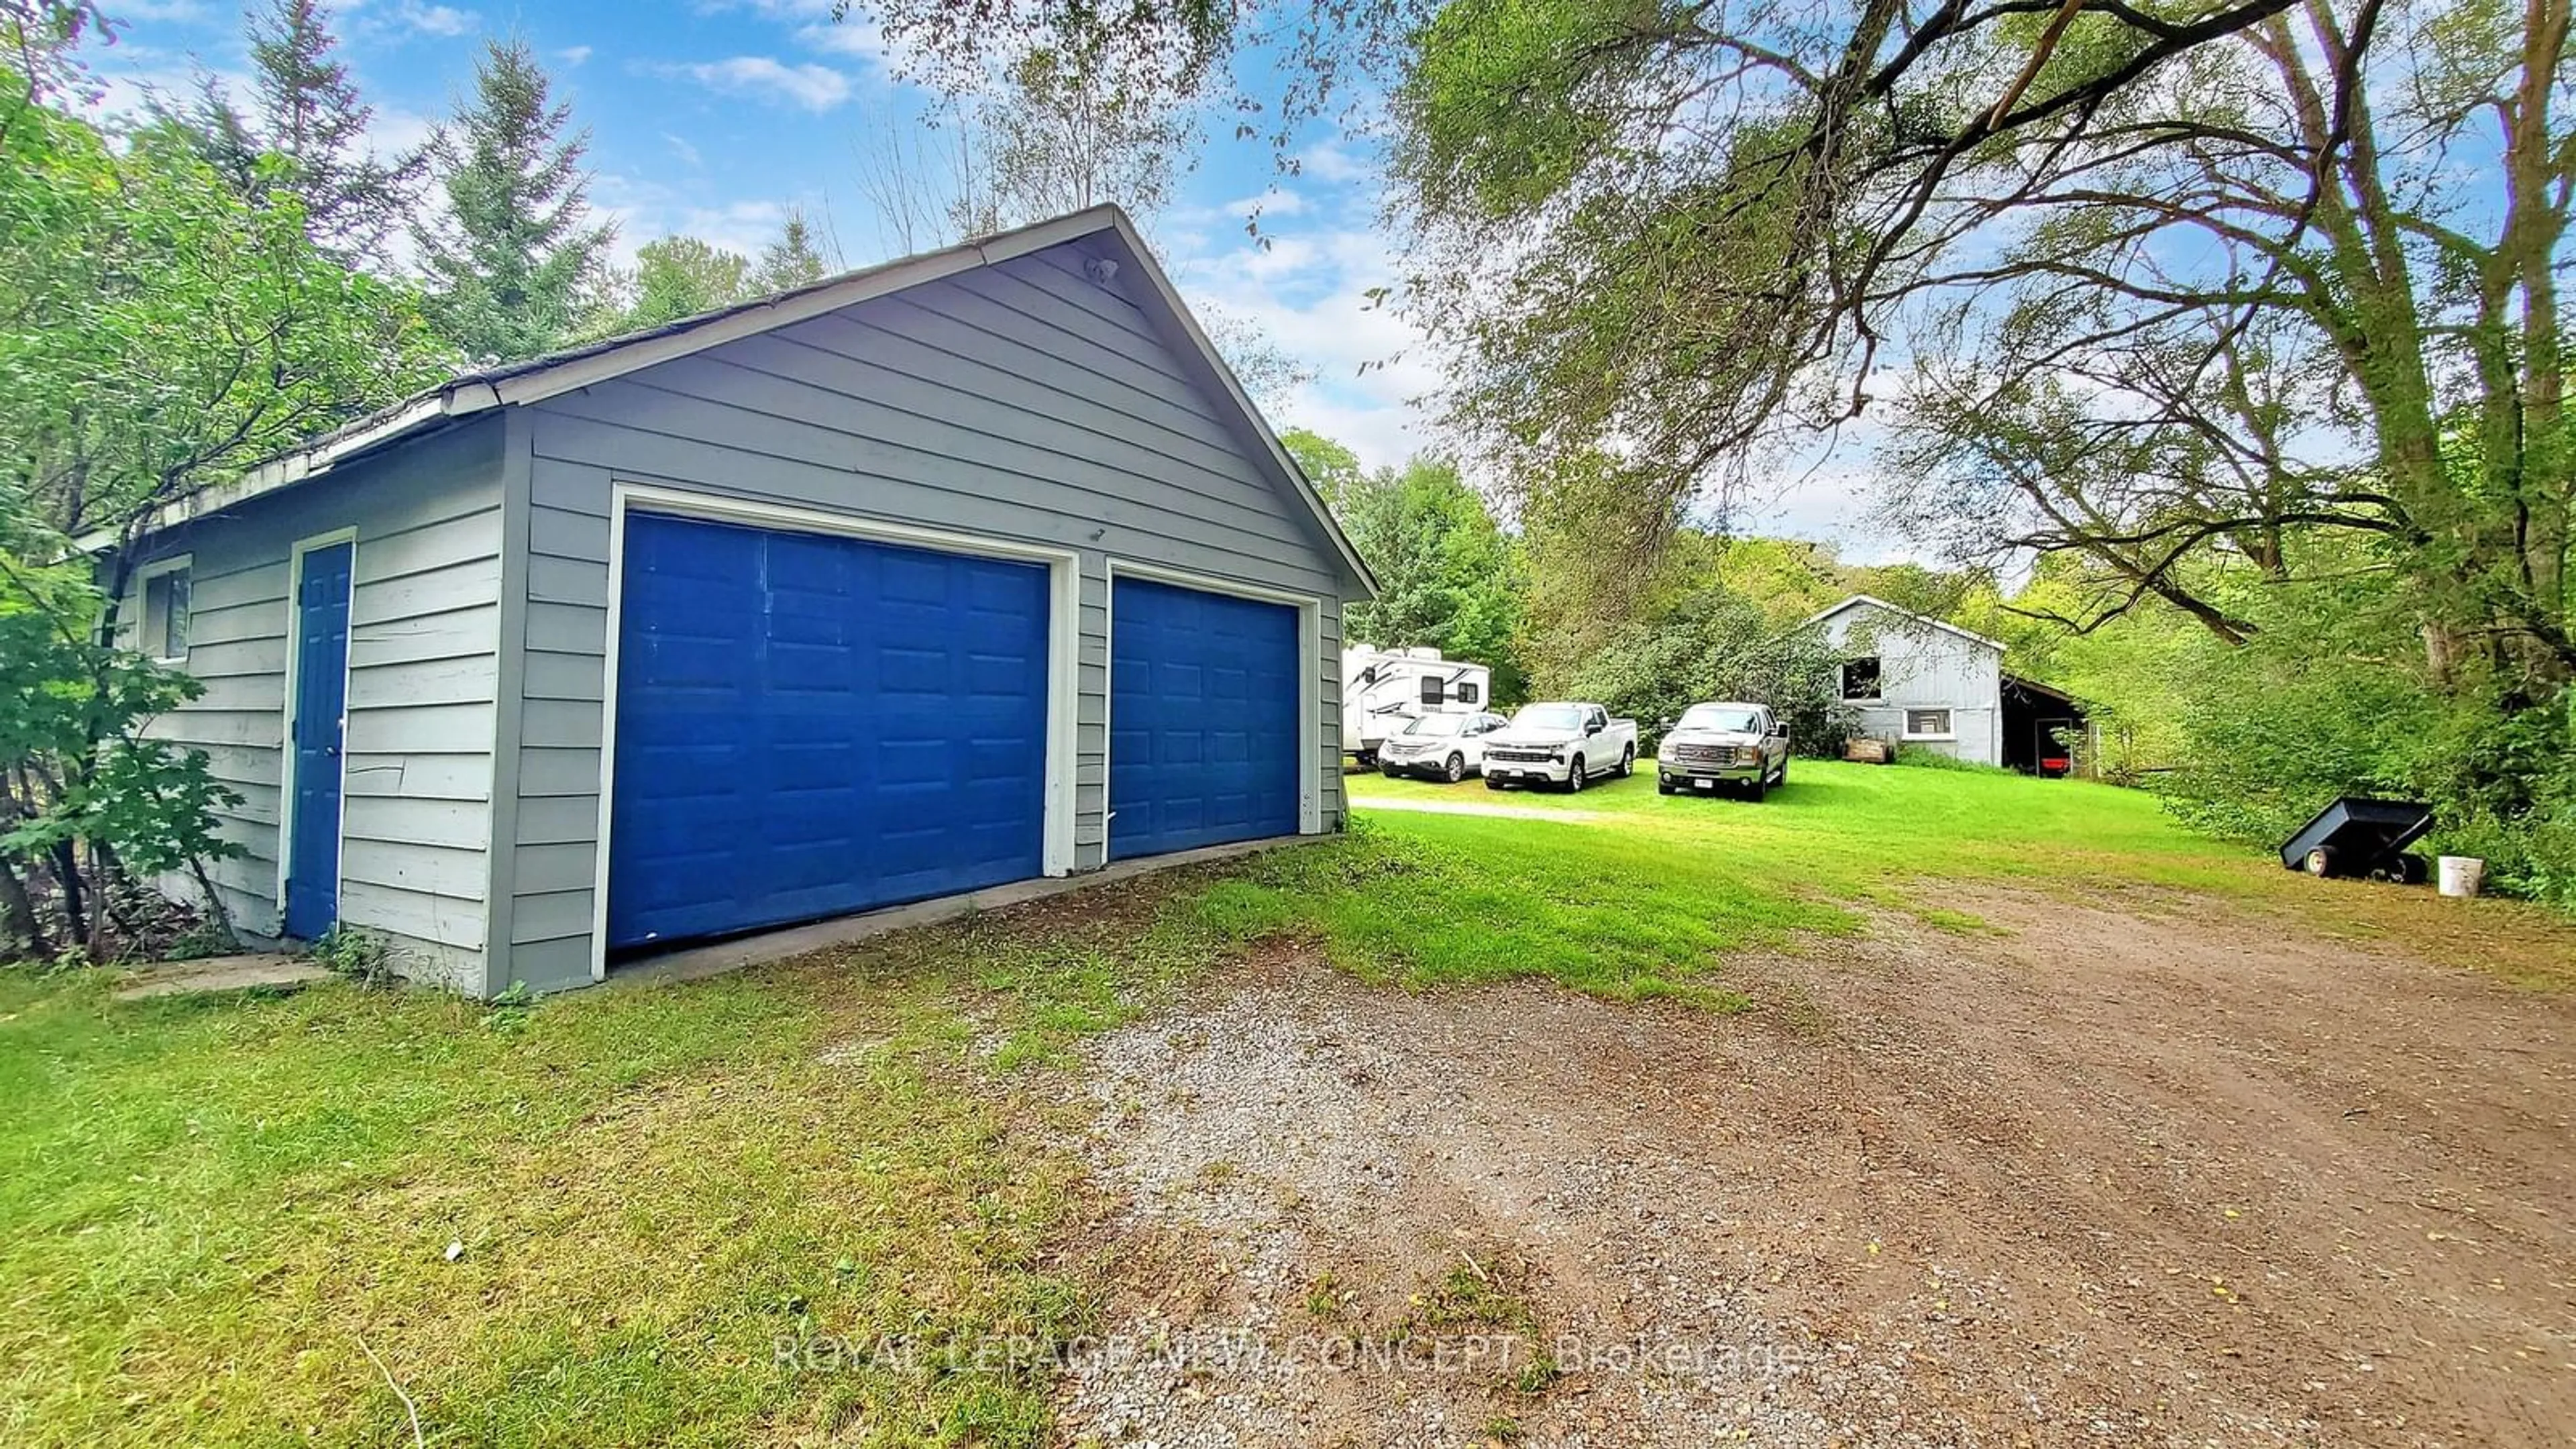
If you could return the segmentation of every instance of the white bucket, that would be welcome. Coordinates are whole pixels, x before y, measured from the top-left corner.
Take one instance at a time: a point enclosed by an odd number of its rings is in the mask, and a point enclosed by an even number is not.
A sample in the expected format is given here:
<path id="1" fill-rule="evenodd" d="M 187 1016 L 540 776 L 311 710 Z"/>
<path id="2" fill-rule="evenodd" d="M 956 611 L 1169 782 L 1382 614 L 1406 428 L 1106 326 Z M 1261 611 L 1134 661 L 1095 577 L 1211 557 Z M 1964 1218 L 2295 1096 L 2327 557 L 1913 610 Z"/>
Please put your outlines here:
<path id="1" fill-rule="evenodd" d="M 2443 896 L 2467 898 L 2477 896 L 2483 884 L 2484 862 L 2481 858 L 2444 855 L 2438 858 L 2439 890 Z"/>

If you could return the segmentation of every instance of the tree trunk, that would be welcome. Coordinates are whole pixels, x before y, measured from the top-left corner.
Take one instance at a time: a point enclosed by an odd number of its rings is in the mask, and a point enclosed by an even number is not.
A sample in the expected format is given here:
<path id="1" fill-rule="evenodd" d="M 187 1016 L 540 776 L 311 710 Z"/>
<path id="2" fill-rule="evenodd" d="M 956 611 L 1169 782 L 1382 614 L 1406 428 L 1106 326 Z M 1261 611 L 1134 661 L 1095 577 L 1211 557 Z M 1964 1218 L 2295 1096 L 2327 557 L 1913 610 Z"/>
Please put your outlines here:
<path id="1" fill-rule="evenodd" d="M 209 918 L 217 928 L 222 942 L 227 949 L 238 947 L 238 938 L 228 910 L 210 875 L 203 856 L 192 854 L 189 859 L 189 868 L 203 896 Z"/>
<path id="2" fill-rule="evenodd" d="M 68 840 L 55 843 L 49 853 L 50 867 L 55 876 L 68 937 L 74 940 L 86 941 L 90 937 L 83 879 L 75 848 Z"/>

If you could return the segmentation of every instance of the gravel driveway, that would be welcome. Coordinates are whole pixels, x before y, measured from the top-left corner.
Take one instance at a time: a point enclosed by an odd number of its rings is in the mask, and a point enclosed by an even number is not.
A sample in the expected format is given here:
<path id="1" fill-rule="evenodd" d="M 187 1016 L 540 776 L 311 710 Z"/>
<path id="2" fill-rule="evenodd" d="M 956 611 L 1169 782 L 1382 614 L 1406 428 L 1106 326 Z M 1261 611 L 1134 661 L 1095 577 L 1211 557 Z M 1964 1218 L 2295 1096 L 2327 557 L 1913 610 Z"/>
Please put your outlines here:
<path id="1" fill-rule="evenodd" d="M 1537 983 L 1416 996 L 1358 985 L 1293 947 L 1248 964 L 1180 1009 L 1099 1039 L 1087 1077 L 1095 1168 L 1122 1205 L 1109 1230 L 1125 1284 L 1108 1334 L 1076 1360 L 1060 1405 L 1067 1439 L 1104 1444 L 1874 1444 L 2563 1445 L 2576 1438 L 2575 1009 L 2487 981 L 2202 910 L 2157 916 L 2000 894 L 1966 901 L 2005 933 L 1953 935 L 1885 922 L 1872 940 L 1739 964 L 1735 980 L 1758 1004 L 1738 1017 L 1597 1001 Z"/>

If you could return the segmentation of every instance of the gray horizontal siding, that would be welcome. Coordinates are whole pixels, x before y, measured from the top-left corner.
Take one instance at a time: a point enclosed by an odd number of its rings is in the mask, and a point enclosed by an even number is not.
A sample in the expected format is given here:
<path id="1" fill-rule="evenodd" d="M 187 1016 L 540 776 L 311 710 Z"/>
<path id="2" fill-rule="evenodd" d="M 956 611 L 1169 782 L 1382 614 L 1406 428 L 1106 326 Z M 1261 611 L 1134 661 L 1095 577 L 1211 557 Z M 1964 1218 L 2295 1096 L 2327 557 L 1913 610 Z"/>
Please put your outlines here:
<path id="1" fill-rule="evenodd" d="M 1825 620 L 1824 636 L 1838 648 L 1873 650 L 1880 661 L 1880 701 L 1858 708 L 1863 732 L 1888 738 L 1901 736 L 1907 709 L 1940 708 L 1952 710 L 1955 740 L 1918 742 L 1920 748 L 1974 762 L 2000 764 L 2000 650 L 1942 629 L 1862 603 Z"/>
<path id="2" fill-rule="evenodd" d="M 1252 462 L 1223 402 L 1203 394 L 1133 301 L 1088 280 L 1080 250 L 1061 248 L 850 307 L 534 405 L 524 541 L 528 556 L 517 760 L 510 976 L 551 985 L 587 977 L 596 872 L 612 479 L 818 509 L 1073 550 L 1079 555 L 1075 844 L 1077 869 L 1104 861 L 1110 560 L 1137 561 L 1325 599 L 1322 690 L 1324 807 L 1328 825 L 1339 824 L 1337 566 L 1312 518 Z"/>
<path id="3" fill-rule="evenodd" d="M 496 670 L 501 524 L 497 424 L 446 433 L 308 484 L 255 498 L 155 539 L 145 557 L 192 556 L 191 648 L 184 666 L 206 686 L 203 697 L 153 722 L 152 734 L 204 751 L 214 774 L 244 798 L 221 814 L 219 829 L 248 852 L 211 871 L 237 924 L 252 935 L 274 936 L 282 926 L 278 888 L 289 634 L 289 553 L 294 540 L 355 528 L 340 896 L 342 921 L 386 933 L 408 975 L 464 986 L 481 986 Z M 120 628 L 130 643 L 141 609 L 131 589 L 120 609 Z"/>

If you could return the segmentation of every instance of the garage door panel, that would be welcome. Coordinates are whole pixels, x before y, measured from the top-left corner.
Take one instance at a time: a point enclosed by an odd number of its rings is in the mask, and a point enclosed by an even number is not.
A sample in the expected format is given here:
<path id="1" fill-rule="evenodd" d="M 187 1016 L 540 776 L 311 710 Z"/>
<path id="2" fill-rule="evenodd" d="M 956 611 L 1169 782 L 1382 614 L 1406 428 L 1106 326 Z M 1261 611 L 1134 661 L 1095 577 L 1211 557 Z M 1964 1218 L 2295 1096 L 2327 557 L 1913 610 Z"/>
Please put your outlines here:
<path id="1" fill-rule="evenodd" d="M 1049 587 L 1045 568 L 853 540 L 636 514 L 629 519 L 620 630 L 609 916 L 613 948 L 703 937 L 843 913 L 1036 876 L 1042 869 Z"/>
<path id="2" fill-rule="evenodd" d="M 1295 608 L 1134 579 L 1119 579 L 1113 584 L 1110 761 L 1111 855 L 1123 858 L 1296 832 L 1301 811 L 1298 732 L 1301 647 Z"/>

